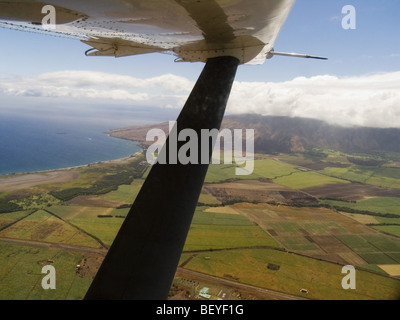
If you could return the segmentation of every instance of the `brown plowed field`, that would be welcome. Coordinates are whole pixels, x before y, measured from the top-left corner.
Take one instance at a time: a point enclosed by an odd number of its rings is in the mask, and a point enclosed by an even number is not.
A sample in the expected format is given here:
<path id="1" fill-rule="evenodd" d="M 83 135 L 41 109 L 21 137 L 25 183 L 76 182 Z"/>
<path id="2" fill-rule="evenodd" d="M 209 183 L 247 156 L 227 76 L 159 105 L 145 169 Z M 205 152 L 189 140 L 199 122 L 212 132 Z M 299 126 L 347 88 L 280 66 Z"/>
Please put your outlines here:
<path id="1" fill-rule="evenodd" d="M 351 183 L 349 184 L 330 184 L 302 189 L 302 191 L 307 193 L 317 198 L 327 198 L 350 201 L 354 201 L 366 199 L 370 197 L 400 197 L 400 189 L 392 188 L 388 188 L 370 185 L 355 183 Z"/>
<path id="2" fill-rule="evenodd" d="M 266 203 L 270 202 L 284 204 L 292 204 L 313 205 L 319 203 L 316 199 L 305 193 L 282 186 L 266 180 L 261 181 L 257 180 L 244 180 L 242 181 L 238 181 L 219 184 L 208 184 L 204 186 L 205 190 L 223 203 L 232 202 L 262 202 Z"/>

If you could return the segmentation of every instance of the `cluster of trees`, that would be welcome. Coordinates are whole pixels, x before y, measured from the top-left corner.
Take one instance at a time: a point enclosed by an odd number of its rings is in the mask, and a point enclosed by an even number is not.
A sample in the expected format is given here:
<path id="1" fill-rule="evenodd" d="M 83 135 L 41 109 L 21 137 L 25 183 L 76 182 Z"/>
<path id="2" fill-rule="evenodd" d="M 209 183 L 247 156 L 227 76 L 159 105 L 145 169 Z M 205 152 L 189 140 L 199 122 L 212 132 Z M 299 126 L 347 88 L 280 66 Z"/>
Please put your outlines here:
<path id="1" fill-rule="evenodd" d="M 338 210 L 339 211 L 350 213 L 361 214 L 375 216 L 387 218 L 399 218 L 399 215 L 390 213 L 384 213 L 374 212 L 346 207 L 339 206 L 335 205 L 325 204 L 320 204 L 321 207 L 329 208 Z"/>
<path id="2" fill-rule="evenodd" d="M 22 209 L 18 204 L 8 201 L 10 200 L 4 199 L 0 199 L 0 213 L 7 213 L 22 210 Z"/>
<path id="3" fill-rule="evenodd" d="M 84 188 L 80 187 L 71 188 L 59 191 L 52 191 L 50 194 L 56 198 L 63 201 L 68 201 L 78 196 L 85 195 L 92 195 L 105 194 L 117 190 L 119 185 L 125 184 L 130 185 L 133 181 L 135 176 L 135 172 L 134 167 L 130 169 L 126 169 L 120 172 L 108 175 L 104 175 L 100 180 L 95 182 L 91 187 Z"/>
<path id="4" fill-rule="evenodd" d="M 92 173 L 97 173 L 101 178 L 99 179 L 89 187 L 76 187 L 58 191 L 54 191 L 49 194 L 62 201 L 69 201 L 78 196 L 87 195 L 94 195 L 105 194 L 117 190 L 120 185 L 128 185 L 132 183 L 134 179 L 141 178 L 146 170 L 147 166 L 142 165 L 144 155 L 135 157 L 133 161 L 125 165 L 118 165 L 107 169 L 94 167 L 87 169 Z"/>
<path id="5" fill-rule="evenodd" d="M 362 166 L 371 166 L 375 167 L 380 166 L 386 162 L 374 159 L 367 158 L 363 158 L 347 157 L 348 161 L 354 164 Z"/>

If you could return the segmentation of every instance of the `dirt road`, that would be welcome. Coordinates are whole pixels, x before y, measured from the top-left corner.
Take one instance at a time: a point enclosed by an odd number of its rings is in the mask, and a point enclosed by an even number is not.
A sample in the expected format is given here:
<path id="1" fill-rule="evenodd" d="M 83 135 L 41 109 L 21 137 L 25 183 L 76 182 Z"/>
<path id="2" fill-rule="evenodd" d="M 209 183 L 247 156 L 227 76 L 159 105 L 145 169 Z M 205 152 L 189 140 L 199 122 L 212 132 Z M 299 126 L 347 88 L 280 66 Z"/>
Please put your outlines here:
<path id="1" fill-rule="evenodd" d="M 201 281 L 208 283 L 230 288 L 235 289 L 241 292 L 245 292 L 253 295 L 260 299 L 265 300 L 307 300 L 303 298 L 291 295 L 254 286 L 236 282 L 227 279 L 215 277 L 210 275 L 205 274 L 182 268 L 179 267 L 176 272 L 176 276 L 180 276 Z"/>
<path id="2" fill-rule="evenodd" d="M 107 253 L 107 249 L 101 248 L 93 248 L 81 246 L 66 244 L 52 243 L 36 241 L 28 240 L 24 240 L 4 238 L 0 238 L 0 241 L 3 242 L 25 246 L 29 246 L 47 248 L 54 248 L 58 249 L 74 251 L 91 253 L 95 253 L 104 255 Z"/>

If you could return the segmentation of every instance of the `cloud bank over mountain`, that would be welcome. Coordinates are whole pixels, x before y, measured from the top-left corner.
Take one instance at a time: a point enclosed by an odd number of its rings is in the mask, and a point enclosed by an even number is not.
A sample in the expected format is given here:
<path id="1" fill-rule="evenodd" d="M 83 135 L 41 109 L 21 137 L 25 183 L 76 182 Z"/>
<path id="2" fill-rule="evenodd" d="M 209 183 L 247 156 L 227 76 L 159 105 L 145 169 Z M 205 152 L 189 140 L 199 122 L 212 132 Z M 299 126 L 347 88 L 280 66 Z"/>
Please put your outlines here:
<path id="1" fill-rule="evenodd" d="M 373 74 L 342 78 L 330 75 L 315 76 L 310 78 L 300 77 L 284 82 L 247 82 L 235 81 L 227 110 L 231 114 L 252 113 L 266 115 L 313 118 L 345 126 L 396 127 L 400 127 L 400 71 L 391 73 Z M 101 72 L 68 70 L 31 76 L 0 77 L 0 96 L 3 108 L 36 108 L 40 107 L 48 109 L 55 108 L 55 105 L 67 108 L 72 112 L 85 105 L 107 105 L 111 108 L 145 106 L 181 109 L 195 83 L 181 76 L 167 74 L 150 78 L 142 78 Z"/>

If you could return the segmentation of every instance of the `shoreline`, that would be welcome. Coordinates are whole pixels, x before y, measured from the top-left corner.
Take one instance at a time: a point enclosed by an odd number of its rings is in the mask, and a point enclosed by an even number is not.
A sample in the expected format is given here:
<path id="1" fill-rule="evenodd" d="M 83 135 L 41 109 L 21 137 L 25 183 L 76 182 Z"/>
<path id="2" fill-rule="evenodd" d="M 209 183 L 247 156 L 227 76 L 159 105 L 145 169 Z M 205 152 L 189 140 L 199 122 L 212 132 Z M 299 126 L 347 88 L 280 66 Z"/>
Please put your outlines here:
<path id="1" fill-rule="evenodd" d="M 42 184 L 51 183 L 60 183 L 69 181 L 78 178 L 79 172 L 73 170 L 99 164 L 104 164 L 116 162 L 127 161 L 135 157 L 139 154 L 141 154 L 145 151 L 147 147 L 140 135 L 133 138 L 129 138 L 125 136 L 121 136 L 117 134 L 127 128 L 123 128 L 121 129 L 110 129 L 103 133 L 112 138 L 134 142 L 139 150 L 127 156 L 122 157 L 110 160 L 103 160 L 86 163 L 79 165 L 50 169 L 37 170 L 21 172 L 13 172 L 0 174 L 0 192 L 6 192 L 24 189 Z"/>
<path id="2" fill-rule="evenodd" d="M 110 160 L 102 160 L 74 166 L 51 169 L 38 170 L 22 172 L 16 172 L 0 174 L 0 183 L 6 179 L 22 175 L 51 173 L 49 172 L 68 170 L 80 168 L 95 164 L 112 162 L 113 161 L 118 161 L 128 159 L 135 156 L 139 153 L 143 152 L 145 148 L 142 141 L 139 141 L 125 138 L 112 135 L 112 130 L 120 130 L 118 129 L 112 129 L 104 133 L 110 137 L 123 140 L 127 140 L 132 142 L 136 142 L 136 146 L 141 150 L 127 156 Z"/>
<path id="3" fill-rule="evenodd" d="M 22 175 L 39 174 L 50 173 L 56 171 L 66 171 L 68 170 L 82 168 L 88 166 L 97 164 L 114 162 L 119 161 L 126 160 L 136 156 L 138 154 L 143 152 L 143 148 L 142 151 L 137 152 L 129 156 L 124 157 L 110 160 L 99 161 L 75 166 L 59 168 L 55 169 L 51 169 L 32 171 L 13 173 L 0 174 L 0 182 L 6 179 Z"/>
<path id="4" fill-rule="evenodd" d="M 124 139 L 113 134 L 114 131 L 119 129 L 102 129 L 101 131 L 96 129 L 94 134 L 99 134 L 99 138 L 104 137 L 111 140 L 128 141 L 132 143 L 127 147 L 118 148 L 108 153 L 100 151 L 98 155 L 94 149 L 88 156 L 79 157 L 79 151 L 76 156 L 68 158 L 68 157 L 60 159 L 63 161 L 44 161 L 36 163 L 31 167 L 28 162 L 22 162 L 13 169 L 12 162 L 13 162 L 12 158 L 6 158 L 9 166 L 4 166 L 0 173 L 0 182 L 10 178 L 24 175 L 37 174 L 44 174 L 56 171 L 80 168 L 98 163 L 106 163 L 110 161 L 116 161 L 134 156 L 137 152 L 142 153 L 144 148 L 141 141 L 133 139 Z M 61 131 L 56 133 L 57 135 L 66 134 Z M 52 160 L 52 154 L 50 151 L 50 155 L 46 157 Z M 26 157 L 29 158 L 29 153 Z M 63 164 L 58 162 L 65 162 Z M 104 140 L 100 140 L 101 143 Z"/>
<path id="5" fill-rule="evenodd" d="M 143 149 L 129 156 L 115 159 L 95 162 L 82 165 L 63 168 L 35 171 L 29 172 L 0 175 L 0 192 L 9 192 L 32 188 L 39 185 L 51 183 L 54 184 L 62 183 L 77 179 L 79 178 L 80 174 L 76 169 L 78 169 L 93 165 L 102 164 L 123 162 L 133 159 L 138 155 L 142 153 Z"/>

